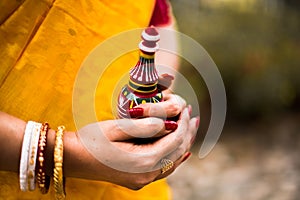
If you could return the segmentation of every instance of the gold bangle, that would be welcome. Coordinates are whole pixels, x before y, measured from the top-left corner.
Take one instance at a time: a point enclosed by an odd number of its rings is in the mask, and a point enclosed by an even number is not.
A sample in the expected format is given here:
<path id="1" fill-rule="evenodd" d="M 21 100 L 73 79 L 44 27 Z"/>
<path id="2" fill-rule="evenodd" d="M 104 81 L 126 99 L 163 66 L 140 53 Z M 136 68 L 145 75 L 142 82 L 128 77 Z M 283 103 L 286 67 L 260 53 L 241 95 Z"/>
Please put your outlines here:
<path id="1" fill-rule="evenodd" d="M 63 176 L 63 136 L 65 128 L 64 126 L 59 126 L 57 131 L 56 132 L 55 138 L 54 157 L 54 170 L 53 175 L 55 194 L 55 198 L 56 200 L 60 200 L 65 199 L 64 183 Z"/>

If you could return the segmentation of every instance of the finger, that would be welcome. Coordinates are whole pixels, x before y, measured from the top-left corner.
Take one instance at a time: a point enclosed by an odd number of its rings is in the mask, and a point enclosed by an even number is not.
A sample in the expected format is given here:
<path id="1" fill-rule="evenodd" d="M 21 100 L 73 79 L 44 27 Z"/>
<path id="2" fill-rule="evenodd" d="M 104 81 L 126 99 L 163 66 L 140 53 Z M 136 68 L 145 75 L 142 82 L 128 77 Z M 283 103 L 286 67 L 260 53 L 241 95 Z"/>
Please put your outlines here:
<path id="1" fill-rule="evenodd" d="M 159 78 L 158 82 L 158 86 L 160 91 L 168 89 L 171 85 L 173 80 L 174 80 L 174 76 L 166 73 L 164 74 L 162 74 Z"/>
<path id="2" fill-rule="evenodd" d="M 170 134 L 166 135 L 158 140 L 153 144 L 155 149 L 159 149 L 159 150 L 156 155 L 157 155 L 157 158 L 162 158 L 167 155 L 168 155 L 180 147 L 184 140 L 184 135 L 185 133 L 188 129 L 189 117 L 188 110 L 186 107 L 186 110 L 185 108 L 180 116 L 180 118 L 177 123 L 178 123 L 178 127 L 175 131 Z"/>
<path id="3" fill-rule="evenodd" d="M 188 130 L 185 135 L 184 139 L 185 139 L 181 145 L 171 153 L 167 156 L 163 158 L 167 158 L 173 161 L 176 160 L 175 164 L 174 162 L 174 167 L 166 172 L 165 174 L 158 176 L 158 179 L 163 178 L 167 176 L 173 172 L 177 167 L 177 166 L 183 162 L 189 157 L 191 153 L 189 152 L 192 142 L 191 144 L 192 137 L 193 139 L 196 135 L 199 124 L 199 117 L 195 117 L 188 121 L 189 126 Z M 176 164 L 177 162 L 178 164 L 178 165 Z"/>
<path id="4" fill-rule="evenodd" d="M 190 149 L 194 143 L 195 139 L 197 135 L 198 130 L 200 123 L 200 117 L 198 116 L 196 117 L 192 119 L 191 119 L 190 123 L 191 135 L 191 139 L 188 141 L 187 141 L 189 145 L 190 145 L 188 149 Z"/>
<path id="5" fill-rule="evenodd" d="M 186 106 L 186 102 L 183 98 L 178 95 L 174 94 L 166 94 L 163 102 L 155 103 L 148 103 L 139 105 L 131 110 L 129 110 L 129 113 L 135 113 L 134 117 L 137 117 L 137 112 L 135 111 L 139 111 L 139 113 L 138 114 L 143 116 L 144 117 L 150 117 L 148 116 L 155 117 L 164 118 L 177 116 Z"/>
<path id="6" fill-rule="evenodd" d="M 157 176 L 155 180 L 157 180 L 165 178 L 171 174 L 185 161 L 191 156 L 191 153 L 190 152 L 186 152 L 184 155 L 175 161 L 173 167 L 164 173 L 162 175 L 161 170 L 160 168 L 159 172 L 160 172 L 158 176 Z"/>
<path id="7" fill-rule="evenodd" d="M 111 126 L 106 128 L 110 128 L 110 132 L 114 134 L 109 134 L 108 136 L 111 141 L 120 141 L 129 140 L 135 138 L 149 138 L 160 137 L 173 131 L 177 128 L 177 123 L 172 121 L 163 121 L 163 120 L 159 118 L 149 117 L 150 118 L 134 119 L 125 119 L 115 120 L 115 125 L 112 131 Z"/>
<path id="8" fill-rule="evenodd" d="M 196 117 L 189 120 L 188 130 L 185 132 L 184 136 L 184 140 L 180 146 L 178 148 L 168 155 L 168 157 L 172 160 L 176 160 L 182 156 L 184 154 L 189 151 L 190 151 L 191 145 L 192 147 L 192 143 L 191 141 L 196 137 L 198 126 L 198 117 Z"/>
<path id="9" fill-rule="evenodd" d="M 197 132 L 199 125 L 199 117 L 195 117 L 191 119 L 190 118 L 189 124 L 189 128 L 185 138 L 184 145 L 186 145 L 185 148 L 186 146 L 186 151 L 189 151 L 197 134 Z"/>

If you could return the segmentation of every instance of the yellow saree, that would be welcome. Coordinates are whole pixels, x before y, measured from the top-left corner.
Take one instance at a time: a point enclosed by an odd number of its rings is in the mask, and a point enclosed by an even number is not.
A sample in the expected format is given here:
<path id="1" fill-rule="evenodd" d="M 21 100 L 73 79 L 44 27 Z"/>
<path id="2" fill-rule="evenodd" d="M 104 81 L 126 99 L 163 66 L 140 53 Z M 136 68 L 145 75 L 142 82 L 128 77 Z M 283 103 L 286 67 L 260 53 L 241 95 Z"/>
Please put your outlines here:
<path id="1" fill-rule="evenodd" d="M 131 0 L 124 1 L 118 0 L 28 0 L 20 1 L 2 0 L 0 4 L 0 104 L 0 110 L 25 120 L 32 120 L 40 122 L 47 121 L 54 128 L 62 124 L 66 126 L 68 130 L 76 130 L 72 114 L 72 93 L 74 81 L 79 68 L 85 58 L 93 48 L 107 38 L 122 31 L 146 27 L 150 20 L 154 6 L 155 0 L 145 0 L 141 1 Z M 170 191 L 164 180 L 153 183 L 138 191 L 134 191 L 109 183 L 67 178 L 66 183 L 67 199 L 94 199 L 109 200 L 114 199 L 129 200 L 162 200 L 170 198 Z M 20 192 L 17 173 L 0 172 L 0 199 L 54 199 L 53 185 L 47 195 L 40 194 L 38 190 L 31 192 Z M 124 58 L 128 65 L 118 67 L 122 62 L 115 62 L 116 66 L 109 71 L 116 80 L 134 64 L 137 58 L 130 57 Z M 105 120 L 113 118 L 110 101 L 105 105 L 96 105 L 102 115 L 98 115 L 98 120 Z M 112 84 L 102 84 L 101 87 L 103 98 L 111 99 Z"/>

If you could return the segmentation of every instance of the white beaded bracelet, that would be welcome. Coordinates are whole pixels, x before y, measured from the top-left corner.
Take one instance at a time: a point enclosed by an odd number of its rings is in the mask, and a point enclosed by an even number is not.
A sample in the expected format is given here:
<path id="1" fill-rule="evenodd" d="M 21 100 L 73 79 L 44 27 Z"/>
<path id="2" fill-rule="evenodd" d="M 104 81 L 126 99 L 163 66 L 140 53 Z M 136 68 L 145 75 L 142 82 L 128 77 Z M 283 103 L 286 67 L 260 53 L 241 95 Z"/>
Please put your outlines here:
<path id="1" fill-rule="evenodd" d="M 27 191 L 28 189 L 28 185 L 27 178 L 28 180 L 27 173 L 28 161 L 30 145 L 32 132 L 33 127 L 35 122 L 29 120 L 26 126 L 23 138 L 20 163 L 19 176 L 20 187 L 21 191 Z"/>
<path id="2" fill-rule="evenodd" d="M 31 191 L 35 190 L 36 184 L 35 170 L 36 166 L 36 160 L 38 148 L 39 137 L 41 129 L 42 124 L 40 123 L 36 123 L 35 121 L 32 131 L 30 146 L 29 150 L 28 161 L 28 167 L 27 172 L 28 178 L 29 190 Z"/>

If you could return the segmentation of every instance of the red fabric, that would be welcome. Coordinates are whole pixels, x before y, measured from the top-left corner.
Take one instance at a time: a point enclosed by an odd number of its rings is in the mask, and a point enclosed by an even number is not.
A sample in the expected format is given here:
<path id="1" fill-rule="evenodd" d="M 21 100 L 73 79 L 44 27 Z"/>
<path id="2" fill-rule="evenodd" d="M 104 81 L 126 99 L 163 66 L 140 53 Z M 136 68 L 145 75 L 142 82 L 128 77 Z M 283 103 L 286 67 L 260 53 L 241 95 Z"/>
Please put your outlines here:
<path id="1" fill-rule="evenodd" d="M 171 17 L 169 15 L 169 4 L 167 0 L 156 0 L 155 6 L 151 20 L 149 25 L 159 26 L 160 25 L 166 25 L 170 23 L 171 19 Z"/>

